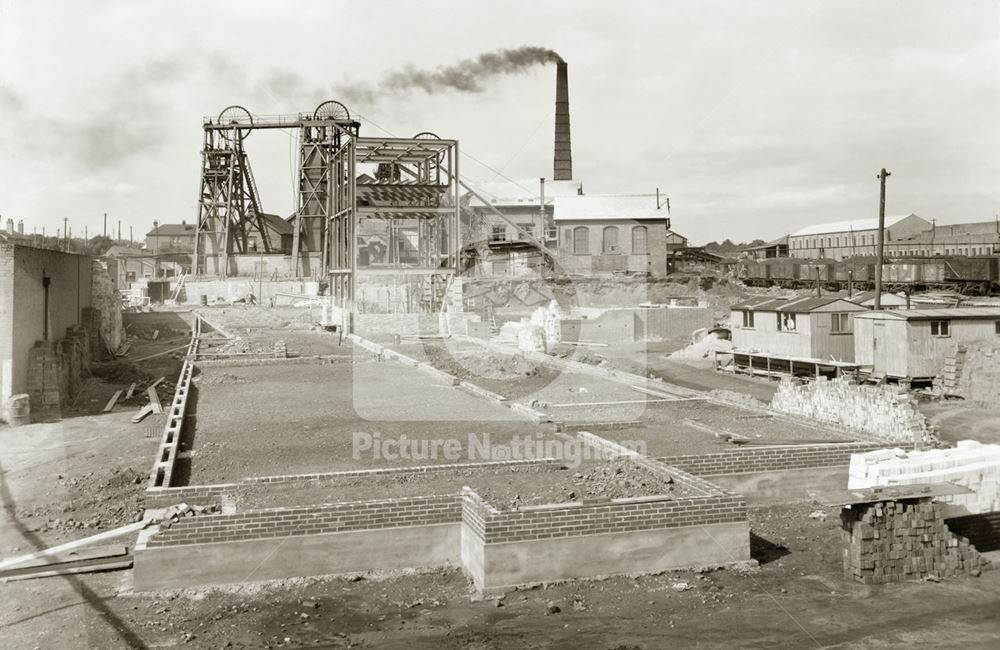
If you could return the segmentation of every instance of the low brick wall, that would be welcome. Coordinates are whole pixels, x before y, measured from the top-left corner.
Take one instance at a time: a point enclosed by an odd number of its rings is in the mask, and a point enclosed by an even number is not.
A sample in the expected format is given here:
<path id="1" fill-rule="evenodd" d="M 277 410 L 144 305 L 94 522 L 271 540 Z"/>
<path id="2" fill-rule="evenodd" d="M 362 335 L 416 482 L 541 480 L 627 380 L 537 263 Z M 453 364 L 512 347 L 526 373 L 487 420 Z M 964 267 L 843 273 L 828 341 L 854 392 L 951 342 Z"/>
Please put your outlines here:
<path id="1" fill-rule="evenodd" d="M 443 495 L 307 506 L 253 510 L 235 514 L 210 515 L 184 518 L 148 539 L 145 548 L 223 542 L 362 530 L 454 523 L 461 520 L 461 499 L 454 495 Z"/>
<path id="2" fill-rule="evenodd" d="M 883 448 L 884 444 L 856 442 L 854 443 L 838 443 L 739 448 L 732 451 L 710 454 L 671 456 L 657 459 L 662 463 L 701 476 L 788 470 L 815 467 L 825 467 L 849 464 L 851 453 L 861 453 Z"/>
<path id="3" fill-rule="evenodd" d="M 878 584 L 917 579 L 930 575 L 946 577 L 964 573 L 978 574 L 985 562 L 965 537 L 954 534 L 944 520 L 942 504 L 933 503 L 927 498 L 857 504 L 841 510 L 841 519 L 845 578 L 866 584 Z"/>
<path id="4" fill-rule="evenodd" d="M 735 495 L 724 495 L 676 499 L 669 497 L 651 497 L 550 505 L 521 508 L 517 510 L 499 511 L 480 499 L 470 490 L 463 495 L 465 508 L 470 511 L 467 516 L 463 510 L 463 520 L 469 523 L 471 531 L 488 544 L 592 535 L 616 532 L 636 531 L 746 521 L 746 504 L 742 497 Z"/>

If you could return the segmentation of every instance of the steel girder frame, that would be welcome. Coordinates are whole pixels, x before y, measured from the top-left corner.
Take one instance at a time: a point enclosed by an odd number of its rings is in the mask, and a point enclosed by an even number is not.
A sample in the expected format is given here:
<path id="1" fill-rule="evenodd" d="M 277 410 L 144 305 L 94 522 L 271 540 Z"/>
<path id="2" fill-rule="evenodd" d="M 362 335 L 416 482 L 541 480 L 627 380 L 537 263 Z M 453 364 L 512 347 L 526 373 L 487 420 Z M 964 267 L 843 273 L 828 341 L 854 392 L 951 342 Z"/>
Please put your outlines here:
<path id="1" fill-rule="evenodd" d="M 215 261 L 213 273 L 228 277 L 228 258 L 233 252 L 246 253 L 248 248 L 247 225 L 255 222 L 266 251 L 270 252 L 254 180 L 242 142 L 243 136 L 235 127 L 227 136 L 222 130 L 205 128 L 202 155 L 202 169 L 199 196 L 199 212 L 195 235 L 195 249 L 192 264 L 194 276 L 207 271 L 210 259 Z"/>
<path id="2" fill-rule="evenodd" d="M 392 234 L 403 227 L 412 228 L 415 220 L 417 235 L 417 265 L 404 265 L 392 249 L 387 256 L 390 272 L 397 270 L 401 273 L 457 273 L 459 260 L 459 237 L 460 189 L 458 183 L 458 142 L 453 140 L 350 137 L 334 152 L 333 216 L 330 223 L 330 265 L 331 287 L 338 306 L 350 310 L 354 308 L 358 267 L 357 225 L 361 218 L 377 218 L 389 223 L 390 246 L 396 246 Z M 358 185 L 358 164 L 371 164 L 391 167 L 374 179 Z"/>

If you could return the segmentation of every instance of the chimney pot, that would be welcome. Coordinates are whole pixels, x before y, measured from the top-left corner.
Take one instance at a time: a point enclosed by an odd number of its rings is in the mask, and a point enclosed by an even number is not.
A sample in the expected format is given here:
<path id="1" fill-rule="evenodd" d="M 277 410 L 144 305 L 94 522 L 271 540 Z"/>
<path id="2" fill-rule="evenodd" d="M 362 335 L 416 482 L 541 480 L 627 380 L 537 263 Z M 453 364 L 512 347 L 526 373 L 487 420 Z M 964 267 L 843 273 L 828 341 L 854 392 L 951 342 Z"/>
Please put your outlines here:
<path id="1" fill-rule="evenodd" d="M 18 233 L 20 234 L 24 234 L 24 224 L 23 220 L 19 220 L 18 223 Z"/>

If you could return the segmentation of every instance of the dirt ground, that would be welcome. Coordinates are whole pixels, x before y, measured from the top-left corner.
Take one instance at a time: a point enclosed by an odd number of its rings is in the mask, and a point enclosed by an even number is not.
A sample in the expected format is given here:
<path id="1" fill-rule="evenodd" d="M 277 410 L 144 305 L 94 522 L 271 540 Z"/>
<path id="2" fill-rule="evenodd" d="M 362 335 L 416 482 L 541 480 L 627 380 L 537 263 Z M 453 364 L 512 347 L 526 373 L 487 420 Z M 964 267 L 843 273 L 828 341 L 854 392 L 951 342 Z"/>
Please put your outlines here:
<path id="1" fill-rule="evenodd" d="M 830 509 L 825 520 L 808 516 L 818 509 L 809 502 L 751 509 L 752 554 L 762 564 L 757 571 L 669 571 L 658 575 L 566 582 L 510 592 L 499 600 L 471 601 L 469 584 L 459 569 L 290 580 L 259 585 L 153 594 L 131 594 L 128 571 L 0 584 L 0 599 L 13 605 L 0 609 L 0 648 L 301 648 L 502 649 L 518 647 L 616 650 L 678 648 L 994 648 L 1000 635 L 1000 571 L 987 571 L 977 577 L 865 587 L 842 580 L 836 511 Z"/>
<path id="2" fill-rule="evenodd" d="M 193 451 L 187 484 L 219 483 L 254 476 L 306 473 L 368 467 L 491 460 L 499 458 L 483 457 L 469 441 L 471 435 L 497 446 L 508 444 L 515 435 L 528 436 L 549 431 L 524 419 L 505 408 L 447 384 L 423 371 L 392 361 L 378 362 L 359 354 L 356 364 L 344 359 L 335 363 L 248 367 L 202 368 L 196 377 L 189 407 L 193 415 L 181 449 Z M 378 453 L 381 447 L 374 444 L 377 434 L 382 441 L 404 435 L 413 440 L 458 439 L 462 446 L 457 458 L 393 457 Z M 372 440 L 372 446 L 353 456 L 355 435 Z M 179 466 L 180 480 L 185 481 L 186 468 Z"/>
<path id="3" fill-rule="evenodd" d="M 988 409 L 971 405 L 962 400 L 936 400 L 932 401 L 921 401 L 918 406 L 919 411 L 927 417 L 928 424 L 936 428 L 939 439 L 943 442 L 954 443 L 961 440 L 976 440 L 986 444 L 1000 444 L 1000 409 Z"/>
<path id="4" fill-rule="evenodd" d="M 504 467 L 489 469 L 456 468 L 450 471 L 386 475 L 371 477 L 348 477 L 297 484 L 250 484 L 239 488 L 236 493 L 240 510 L 259 508 L 329 503 L 385 498 L 459 494 L 463 486 L 471 487 L 490 504 L 499 509 L 572 502 L 595 498 L 620 498 L 646 496 L 672 496 L 680 498 L 688 494 L 686 489 L 665 480 L 630 462 L 616 461 L 612 462 L 589 462 L 580 466 Z"/>

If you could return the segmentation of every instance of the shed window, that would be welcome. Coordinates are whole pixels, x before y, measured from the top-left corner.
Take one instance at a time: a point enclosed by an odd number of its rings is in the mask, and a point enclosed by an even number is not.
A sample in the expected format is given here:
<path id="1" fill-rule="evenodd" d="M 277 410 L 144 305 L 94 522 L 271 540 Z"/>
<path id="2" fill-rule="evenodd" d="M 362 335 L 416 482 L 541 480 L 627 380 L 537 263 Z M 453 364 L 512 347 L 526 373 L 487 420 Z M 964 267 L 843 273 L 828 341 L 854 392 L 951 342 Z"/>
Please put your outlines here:
<path id="1" fill-rule="evenodd" d="M 995 321 L 995 333 L 999 335 L 1000 335 L 1000 321 Z"/>
<path id="2" fill-rule="evenodd" d="M 602 248 L 602 252 L 606 254 L 611 253 L 620 253 L 618 243 L 618 228 L 614 226 L 608 226 L 603 229 Z"/>
<path id="3" fill-rule="evenodd" d="M 754 328 L 754 312 L 751 310 L 743 310 L 742 313 L 742 324 L 744 328 Z M 998 331 L 1000 331 L 1000 321 L 997 322 Z"/>
<path id="4" fill-rule="evenodd" d="M 849 313 L 831 313 L 831 333 L 851 333 L 851 321 Z"/>
<path id="5" fill-rule="evenodd" d="M 504 225 L 493 225 L 491 233 L 490 241 L 495 242 L 503 242 L 507 240 L 507 227 Z"/>
<path id="6" fill-rule="evenodd" d="M 930 322 L 931 332 L 931 336 L 944 337 L 950 337 L 950 321 L 946 320 L 936 320 Z"/>
<path id="7" fill-rule="evenodd" d="M 634 226 L 632 229 L 632 254 L 648 254 L 647 238 L 648 234 L 647 227 L 643 226 Z"/>
<path id="8" fill-rule="evenodd" d="M 580 226 L 573 229 L 573 253 L 579 255 L 584 255 L 589 254 L 589 232 L 588 227 Z"/>
<path id="9" fill-rule="evenodd" d="M 777 318 L 777 323 L 779 331 L 796 331 L 796 325 L 795 314 L 780 312 L 776 314 Z"/>

